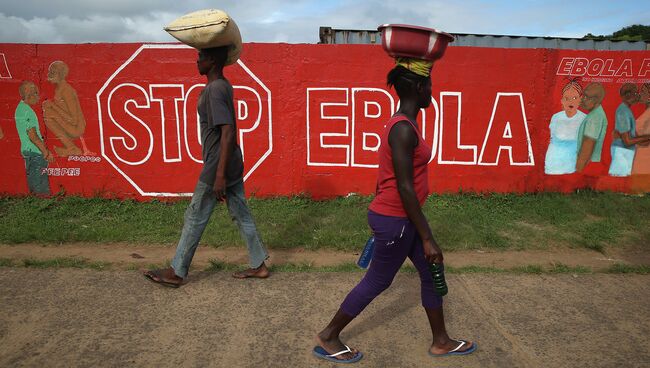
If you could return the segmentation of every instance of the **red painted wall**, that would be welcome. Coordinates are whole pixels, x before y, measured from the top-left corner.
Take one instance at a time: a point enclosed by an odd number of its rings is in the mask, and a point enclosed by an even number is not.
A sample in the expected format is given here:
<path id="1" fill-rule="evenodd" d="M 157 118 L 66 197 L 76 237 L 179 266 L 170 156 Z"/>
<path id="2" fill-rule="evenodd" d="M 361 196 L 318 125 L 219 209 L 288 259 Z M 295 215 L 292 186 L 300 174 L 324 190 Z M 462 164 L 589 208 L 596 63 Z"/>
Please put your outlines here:
<path id="1" fill-rule="evenodd" d="M 55 60 L 65 61 L 70 70 L 67 80 L 76 91 L 87 123 L 84 139 L 97 158 L 83 156 L 59 157 L 49 167 L 51 190 L 72 194 L 146 198 L 153 196 L 175 196 L 192 192 L 200 170 L 200 148 L 196 126 L 196 105 L 203 78 L 196 73 L 196 51 L 176 45 L 106 44 L 63 45 L 0 44 L 0 125 L 5 135 L 0 141 L 0 192 L 13 195 L 27 193 L 25 170 L 13 116 L 20 97 L 17 88 L 23 80 L 32 80 L 40 88 L 41 100 L 35 107 L 48 148 L 61 144 L 43 124 L 41 102 L 53 96 L 54 87 L 47 81 L 48 66 Z M 584 187 L 633 192 L 632 179 L 577 174 L 554 176 L 544 175 L 544 157 L 549 141 L 549 121 L 554 112 L 561 111 L 560 98 L 566 74 L 582 75 L 582 86 L 591 81 L 603 81 L 607 93 L 603 106 L 610 122 L 602 156 L 605 166 L 611 161 L 609 150 L 616 108 L 621 102 L 617 92 L 623 82 L 645 83 L 650 81 L 650 52 L 607 52 L 566 50 L 451 47 L 433 69 L 433 105 L 420 115 L 425 137 L 433 146 L 435 155 L 430 165 L 430 185 L 433 192 L 501 192 L 569 191 Z M 356 193 L 369 194 L 375 190 L 377 135 L 398 104 L 397 95 L 386 87 L 385 76 L 394 63 L 378 45 L 326 45 L 246 44 L 239 64 L 226 68 L 226 75 L 235 87 L 236 107 L 245 162 L 247 193 L 262 196 L 308 194 L 318 198 Z M 634 110 L 637 115 L 642 111 L 641 105 Z"/>

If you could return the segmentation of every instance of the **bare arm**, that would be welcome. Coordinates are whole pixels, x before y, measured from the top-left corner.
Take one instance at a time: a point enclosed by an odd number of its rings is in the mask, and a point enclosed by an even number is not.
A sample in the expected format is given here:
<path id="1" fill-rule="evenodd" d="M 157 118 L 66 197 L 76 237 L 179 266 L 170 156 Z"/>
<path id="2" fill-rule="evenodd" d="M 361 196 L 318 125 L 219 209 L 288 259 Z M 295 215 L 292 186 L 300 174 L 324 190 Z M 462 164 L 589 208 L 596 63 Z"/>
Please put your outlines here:
<path id="1" fill-rule="evenodd" d="M 234 125 L 226 124 L 228 125 L 220 125 L 221 133 L 220 144 L 220 158 L 218 163 L 214 188 L 218 200 L 225 198 L 226 178 L 226 169 L 230 159 L 229 159 L 235 143 Z"/>
<path id="2" fill-rule="evenodd" d="M 650 141 L 650 135 L 641 135 L 637 137 L 631 137 L 629 132 L 622 132 L 624 133 L 619 133 L 619 136 L 625 145 L 629 147 L 630 146 L 638 144 L 646 143 L 646 142 Z"/>
<path id="3" fill-rule="evenodd" d="M 391 147 L 393 166 L 397 182 L 398 191 L 403 204 L 404 209 L 408 217 L 415 226 L 422 240 L 427 261 L 431 263 L 441 263 L 443 260 L 442 252 L 434 238 L 428 223 L 423 213 L 414 188 L 413 157 L 414 150 L 418 141 L 416 134 L 408 122 L 399 122 L 393 126 L 389 134 L 389 143 Z"/>
<path id="4" fill-rule="evenodd" d="M 589 162 L 595 147 L 596 141 L 595 139 L 585 136 L 582 145 L 578 154 L 576 165 L 576 172 L 581 172 L 584 168 Z"/>
<path id="5" fill-rule="evenodd" d="M 48 162 L 53 162 L 54 158 L 52 154 L 47 148 L 44 143 L 38 136 L 36 132 L 35 128 L 29 128 L 27 131 L 28 136 L 30 140 L 41 152 L 43 156 Z"/>

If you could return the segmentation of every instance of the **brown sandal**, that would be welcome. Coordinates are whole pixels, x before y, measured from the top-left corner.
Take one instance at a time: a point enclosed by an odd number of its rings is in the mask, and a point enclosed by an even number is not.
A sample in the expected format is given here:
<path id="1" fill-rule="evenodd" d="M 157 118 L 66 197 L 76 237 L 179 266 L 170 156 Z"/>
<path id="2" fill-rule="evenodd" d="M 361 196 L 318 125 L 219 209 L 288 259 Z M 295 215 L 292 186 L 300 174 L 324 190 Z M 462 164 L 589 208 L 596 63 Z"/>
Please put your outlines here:
<path id="1" fill-rule="evenodd" d="M 143 272 L 143 276 L 149 280 L 153 282 L 167 287 L 176 288 L 180 287 L 183 283 L 182 281 L 178 282 L 170 281 L 164 278 L 162 274 L 162 270 L 148 270 Z"/>

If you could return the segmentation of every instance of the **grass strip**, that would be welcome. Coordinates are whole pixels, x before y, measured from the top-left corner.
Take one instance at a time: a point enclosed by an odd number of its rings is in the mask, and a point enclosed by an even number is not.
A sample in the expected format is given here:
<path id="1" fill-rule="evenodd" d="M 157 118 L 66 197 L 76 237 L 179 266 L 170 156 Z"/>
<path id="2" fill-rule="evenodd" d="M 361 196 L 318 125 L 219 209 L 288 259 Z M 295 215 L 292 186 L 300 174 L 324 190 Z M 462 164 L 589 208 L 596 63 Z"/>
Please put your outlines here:
<path id="1" fill-rule="evenodd" d="M 570 266 L 559 263 L 555 263 L 545 267 L 540 265 L 528 265 L 509 268 L 503 268 L 488 266 L 479 266 L 473 265 L 460 267 L 446 266 L 445 271 L 448 274 L 549 274 L 650 274 L 650 266 L 642 265 L 615 264 L 606 269 L 594 270 L 588 267 L 580 266 Z M 26 259 L 18 261 L 6 258 L 0 258 L 0 267 L 19 267 L 44 269 L 51 268 L 66 268 L 89 269 L 102 271 L 112 269 L 114 265 L 109 262 L 93 262 L 82 258 L 68 257 L 60 257 L 46 260 Z M 288 263 L 270 266 L 270 272 L 285 273 L 319 272 L 326 273 L 362 273 L 367 271 L 360 268 L 354 263 L 346 263 L 330 266 L 315 266 L 305 263 Z M 211 259 L 210 265 L 205 268 L 204 272 L 229 272 L 241 270 L 247 267 L 239 264 L 233 264 Z M 159 264 L 130 264 L 125 266 L 126 270 L 133 271 L 144 269 L 155 269 L 169 267 L 170 261 Z M 411 265 L 403 265 L 399 273 L 417 273 L 416 269 Z"/>
<path id="2" fill-rule="evenodd" d="M 22 259 L 21 266 L 29 268 L 38 268 L 42 269 L 49 268 L 72 268 L 85 269 L 104 270 L 112 265 L 108 262 L 92 262 L 81 258 L 69 257 L 61 257 L 57 258 L 44 260 L 30 259 Z"/>
<path id="3" fill-rule="evenodd" d="M 581 191 L 571 194 L 544 193 L 532 194 L 451 194 L 430 196 L 423 208 L 438 242 L 448 251 L 483 249 L 487 250 L 546 249 L 553 247 L 585 248 L 600 251 L 613 247 L 650 243 L 650 217 L 638 215 L 650 212 L 650 196 L 632 196 L 614 193 Z M 64 197 L 43 198 L 31 197 L 0 197 L 0 244 L 85 242 L 94 243 L 122 242 L 143 244 L 152 243 L 175 243 L 179 238 L 183 223 L 183 214 L 189 203 L 187 199 L 163 202 L 156 200 L 145 202 L 96 198 Z M 264 242 L 271 249 L 305 248 L 309 250 L 324 249 L 361 251 L 370 233 L 366 220 L 367 207 L 372 197 L 351 196 L 318 202 L 305 197 L 250 199 L 249 203 Z M 202 239 L 202 243 L 214 247 L 240 246 L 242 241 L 224 206 L 217 206 Z"/>
<path id="4" fill-rule="evenodd" d="M 606 272 L 614 274 L 650 274 L 650 266 L 646 265 L 630 265 L 618 263 L 611 266 Z"/>

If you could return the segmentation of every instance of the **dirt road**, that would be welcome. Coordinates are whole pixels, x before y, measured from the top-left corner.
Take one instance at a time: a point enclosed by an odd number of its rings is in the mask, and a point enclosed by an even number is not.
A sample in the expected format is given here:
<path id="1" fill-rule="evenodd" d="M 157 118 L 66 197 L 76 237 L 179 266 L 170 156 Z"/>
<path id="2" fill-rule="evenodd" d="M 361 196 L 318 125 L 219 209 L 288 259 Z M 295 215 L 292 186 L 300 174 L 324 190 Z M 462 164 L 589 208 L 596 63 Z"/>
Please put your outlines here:
<path id="1" fill-rule="evenodd" d="M 346 294 L 363 275 L 356 273 L 277 273 L 267 280 L 235 280 L 227 273 L 194 272 L 189 283 L 180 289 L 167 289 L 146 281 L 137 271 L 107 271 L 64 269 L 35 269 L 0 267 L 0 366 L 5 367 L 291 367 L 333 367 L 311 356 L 314 333 L 327 323 Z M 449 275 L 450 293 L 445 300 L 448 329 L 453 336 L 473 339 L 479 343 L 479 350 L 472 356 L 434 359 L 427 355 L 431 333 L 419 303 L 419 281 L 417 275 L 400 273 L 390 288 L 363 312 L 343 334 L 344 340 L 366 354 L 357 367 L 650 367 L 650 345 L 646 342 L 650 324 L 650 275 L 483 275 L 477 274 Z"/>
<path id="2" fill-rule="evenodd" d="M 543 250 L 479 251 L 445 252 L 445 264 L 453 267 L 476 266 L 494 267 L 508 269 L 520 266 L 561 264 L 573 267 L 578 266 L 587 267 L 595 271 L 604 270 L 618 263 L 634 265 L 650 265 L 650 254 L 645 246 L 614 248 L 605 254 L 582 248 L 562 248 Z M 62 245 L 50 244 L 46 245 L 36 244 L 0 245 L 0 258 L 11 259 L 17 261 L 24 259 L 39 259 L 44 260 L 62 257 L 72 257 L 95 261 L 110 263 L 114 269 L 125 269 L 143 267 L 152 264 L 161 264 L 173 258 L 176 244 L 154 244 L 142 245 L 117 243 L 113 244 L 67 243 Z M 308 264 L 314 266 L 328 266 L 355 262 L 358 258 L 358 253 L 326 250 L 310 251 L 301 249 L 270 249 L 270 264 Z M 192 265 L 194 270 L 201 270 L 209 266 L 211 259 L 229 263 L 245 265 L 248 261 L 246 249 L 242 247 L 215 248 L 200 246 L 197 250 Z"/>

